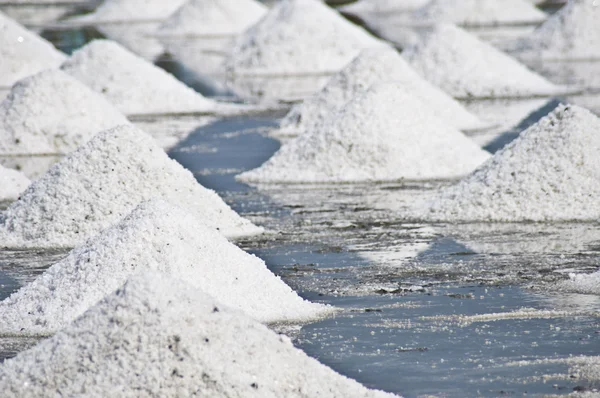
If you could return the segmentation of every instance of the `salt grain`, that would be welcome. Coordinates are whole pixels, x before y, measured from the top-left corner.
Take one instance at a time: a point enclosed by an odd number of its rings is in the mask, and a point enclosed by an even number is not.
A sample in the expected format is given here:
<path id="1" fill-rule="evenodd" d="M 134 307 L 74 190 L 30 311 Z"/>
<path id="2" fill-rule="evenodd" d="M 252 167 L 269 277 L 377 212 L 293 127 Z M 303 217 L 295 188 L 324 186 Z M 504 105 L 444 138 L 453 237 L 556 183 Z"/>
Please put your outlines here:
<path id="1" fill-rule="evenodd" d="M 23 174 L 16 170 L 6 168 L 0 165 L 0 202 L 16 200 L 23 191 L 27 188 L 31 181 Z"/>

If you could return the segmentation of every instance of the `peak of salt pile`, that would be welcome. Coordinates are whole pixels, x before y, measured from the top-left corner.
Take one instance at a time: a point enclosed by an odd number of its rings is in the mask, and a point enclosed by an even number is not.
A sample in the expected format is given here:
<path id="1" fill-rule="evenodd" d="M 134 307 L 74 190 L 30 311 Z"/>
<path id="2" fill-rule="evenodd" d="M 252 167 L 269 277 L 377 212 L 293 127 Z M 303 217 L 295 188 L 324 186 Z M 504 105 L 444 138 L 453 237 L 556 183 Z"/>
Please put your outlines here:
<path id="1" fill-rule="evenodd" d="M 0 368 L 0 387 L 6 397 L 28 396 L 37 397 L 52 395 L 75 396 L 154 396 L 169 397 L 194 395 L 219 398 L 234 397 L 392 397 L 392 394 L 367 389 L 355 381 L 340 375 L 294 347 L 290 339 L 277 334 L 258 322 L 230 308 L 189 284 L 160 273 L 146 273 L 133 276 L 124 285 L 91 308 L 67 327 L 48 339 L 4 362 Z"/>
<path id="2" fill-rule="evenodd" d="M 406 49 L 402 54 L 418 73 L 456 98 L 498 98 L 545 96 L 557 94 L 565 91 L 565 89 L 555 85 L 526 67 L 517 61 L 467 32 L 455 26 L 447 24 L 442 24 L 435 27 L 421 40 Z"/>
<path id="3" fill-rule="evenodd" d="M 359 0 L 355 2 L 344 6 L 339 9 L 345 12 L 356 15 L 367 14 L 382 14 L 404 12 L 417 9 L 423 6 L 429 2 L 429 0 Z"/>
<path id="4" fill-rule="evenodd" d="M 362 29 L 347 21 L 334 10 L 317 0 L 283 0 L 278 3 L 256 24 L 250 28 L 238 39 L 225 63 L 227 69 L 234 74 L 266 74 L 281 75 L 331 73 L 340 70 L 364 48 L 376 46 L 382 43 Z"/>
<path id="5" fill-rule="evenodd" d="M 374 86 L 351 101 L 339 111 L 331 115 L 319 128 L 310 130 L 282 147 L 275 155 L 259 168 L 239 175 L 239 180 L 253 182 L 331 183 L 367 181 L 383 181 L 405 179 L 418 180 L 452 178 L 467 174 L 490 156 L 461 133 L 431 114 L 428 106 L 404 90 L 403 84 L 385 82 Z"/>
<path id="6" fill-rule="evenodd" d="M 598 220 L 600 216 L 600 160 L 600 119 L 587 110 L 573 105 L 559 105 L 555 110 L 520 134 L 518 138 L 497 153 L 487 162 L 456 185 L 446 188 L 433 199 L 419 206 L 424 218 L 445 221 L 521 222 L 526 221 L 542 222 L 547 221 L 581 221 Z"/>
<path id="7" fill-rule="evenodd" d="M 326 120 L 330 115 L 339 110 L 352 99 L 368 90 L 374 84 L 389 81 L 394 81 L 398 84 L 402 83 L 405 90 L 426 103 L 430 106 L 431 113 L 458 129 L 474 129 L 481 128 L 485 124 L 475 116 L 467 111 L 462 105 L 442 91 L 425 80 L 416 73 L 398 53 L 395 49 L 387 46 L 382 46 L 364 50 L 349 64 L 341 71 L 332 77 L 324 88 L 299 104 L 295 105 L 282 121 L 278 134 L 285 135 L 296 135 L 316 128 Z"/>
<path id="8" fill-rule="evenodd" d="M 73 247 L 118 221 L 130 212 L 142 201 L 157 197 L 166 199 L 183 206 L 197 215 L 206 226 L 217 230 L 230 237 L 260 233 L 262 229 L 239 216 L 213 191 L 205 188 L 198 183 L 190 172 L 169 157 L 150 136 L 131 125 L 124 125 L 98 134 L 84 145 L 66 157 L 33 183 L 21 196 L 20 200 L 12 204 L 0 217 L 0 241 L 3 245 L 45 247 Z"/>
<path id="9" fill-rule="evenodd" d="M 6 168 L 0 165 L 0 202 L 16 200 L 23 191 L 28 187 L 31 182 L 27 177 L 20 172 L 16 170 Z"/>
<path id="10" fill-rule="evenodd" d="M 60 70 L 47 70 L 22 80 L 13 86 L 9 95 L 0 105 L 0 154 L 6 155 L 53 154 L 65 154 L 74 150 L 98 132 L 129 122 L 117 109 L 102 96 Z"/>
<path id="11" fill-rule="evenodd" d="M 9 87 L 19 80 L 48 68 L 58 67 L 64 60 L 66 56 L 55 48 L 53 45 L 0 12 L 0 87 Z"/>
<path id="12" fill-rule="evenodd" d="M 312 320 L 331 312 L 332 308 L 302 300 L 290 287 L 269 271 L 262 260 L 241 250 L 217 232 L 203 226 L 203 222 L 188 211 L 161 200 L 154 200 L 141 204 L 122 221 L 90 239 L 83 245 L 71 251 L 65 259 L 53 265 L 34 281 L 22 288 L 0 303 L 0 332 L 36 334 L 54 332 L 66 326 L 85 311 L 125 282 L 128 277 L 136 272 L 159 271 L 184 280 L 227 305 L 240 310 L 262 322 L 288 322 Z"/>
<path id="13" fill-rule="evenodd" d="M 157 33 L 160 35 L 175 36 L 229 36 L 239 34 L 255 23 L 267 13 L 267 7 L 255 0 L 190 0 L 161 25 Z"/>
<path id="14" fill-rule="evenodd" d="M 515 50 L 520 55 L 548 59 L 600 59 L 600 3 L 588 0 L 571 0 L 530 35 L 521 39 L 516 43 Z"/>
<path id="15" fill-rule="evenodd" d="M 63 63 L 61 69 L 98 92 L 103 94 L 125 114 L 159 114 L 170 113 L 203 112 L 213 110 L 214 102 L 202 96 L 178 80 L 172 75 L 130 52 L 120 45 L 112 41 L 106 40 L 95 40 L 73 53 L 71 57 Z"/>
<path id="16" fill-rule="evenodd" d="M 70 20 L 74 21 L 90 23 L 116 23 L 139 22 L 160 21 L 164 20 L 174 13 L 177 9 L 183 5 L 187 0 L 104 0 L 102 3 L 93 13 L 71 18 Z"/>

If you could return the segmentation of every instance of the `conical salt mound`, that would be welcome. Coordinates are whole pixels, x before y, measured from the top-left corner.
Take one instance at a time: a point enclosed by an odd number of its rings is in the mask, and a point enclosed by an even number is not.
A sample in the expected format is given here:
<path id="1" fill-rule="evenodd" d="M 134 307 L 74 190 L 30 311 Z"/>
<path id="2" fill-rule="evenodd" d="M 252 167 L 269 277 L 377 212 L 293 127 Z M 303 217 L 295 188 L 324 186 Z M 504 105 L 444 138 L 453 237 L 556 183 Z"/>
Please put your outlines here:
<path id="1" fill-rule="evenodd" d="M 360 28 L 347 21 L 336 12 L 318 0 L 282 0 L 273 7 L 263 19 L 249 29 L 238 39 L 225 63 L 227 69 L 234 74 L 262 74 L 285 75 L 330 73 L 337 72 L 349 62 L 364 48 L 381 45 L 381 42 Z"/>
<path id="2" fill-rule="evenodd" d="M 600 4 L 587 0 L 572 0 L 553 15 L 533 33 L 517 42 L 515 51 L 523 56 L 550 59 L 576 59 L 583 60 L 600 59 Z"/>
<path id="3" fill-rule="evenodd" d="M 488 158 L 489 154 L 481 149 L 472 141 L 431 114 L 429 107 L 403 89 L 403 85 L 391 82 L 376 85 L 350 102 L 340 111 L 332 115 L 319 128 L 307 132 L 282 147 L 275 155 L 259 168 L 239 175 L 239 180 L 251 182 L 336 183 L 342 182 L 383 181 L 405 179 L 418 180 L 452 178 L 467 174 Z"/>
<path id="4" fill-rule="evenodd" d="M 196 396 L 220 398 L 231 397 L 392 397 L 392 394 L 367 389 L 355 381 L 340 375 L 294 347 L 289 338 L 277 334 L 258 322 L 228 307 L 189 284 L 160 273 L 145 273 L 133 276 L 124 285 L 91 308 L 66 328 L 34 347 L 3 363 L 0 368 L 0 386 L 4 397 L 91 396 L 127 396 L 183 397 Z"/>
<path id="5" fill-rule="evenodd" d="M 95 40 L 73 53 L 71 57 L 61 66 L 62 70 L 76 78 L 96 91 L 103 94 L 125 114 L 155 114 L 197 112 L 204 112 L 212 110 L 215 103 L 185 85 L 170 74 L 130 52 L 118 44 L 108 40 Z"/>
<path id="6" fill-rule="evenodd" d="M 30 184 L 30 180 L 23 174 L 16 170 L 6 168 L 0 165 L 0 202 L 16 200 L 19 196 Z"/>
<path id="7" fill-rule="evenodd" d="M 66 56 L 55 48 L 53 45 L 0 12 L 0 87 L 9 87 L 19 80 L 48 68 L 58 67 L 64 60 Z"/>
<path id="8" fill-rule="evenodd" d="M 565 89 L 555 85 L 527 68 L 514 59 L 463 30 L 452 25 L 444 24 L 437 26 L 419 42 L 408 48 L 402 54 L 418 73 L 456 98 L 498 98 L 545 96 L 557 94 L 565 91 Z"/>
<path id="9" fill-rule="evenodd" d="M 427 103 L 430 107 L 431 113 L 458 129 L 475 129 L 483 127 L 484 123 L 475 116 L 467 111 L 462 105 L 442 91 L 425 80 L 416 73 L 398 53 L 395 49 L 385 46 L 363 50 L 348 66 L 332 77 L 323 89 L 301 103 L 294 106 L 281 123 L 281 127 L 277 134 L 284 135 L 296 135 L 315 128 L 324 122 L 330 115 L 339 110 L 352 99 L 368 90 L 374 84 L 389 81 L 401 82 L 405 90 Z"/>
<path id="10" fill-rule="evenodd" d="M 546 14 L 529 2 L 525 0 L 432 0 L 420 9 L 414 12 L 411 19 L 418 24 L 452 23 L 457 25 L 476 26 L 514 24 L 536 24 L 542 22 L 546 19 Z"/>
<path id="11" fill-rule="evenodd" d="M 102 3 L 93 13 L 71 18 L 70 21 L 74 21 L 92 23 L 116 23 L 161 21 L 164 20 L 174 13 L 178 9 L 188 0 L 105 0 Z"/>
<path id="12" fill-rule="evenodd" d="M 444 190 L 432 200 L 420 206 L 424 217 L 429 219 L 455 221 L 515 222 L 530 221 L 579 221 L 598 220 L 600 216 L 600 163 L 600 119 L 585 109 L 571 105 L 560 105 L 550 114 L 526 130 L 516 139 L 496 154 L 472 174 L 455 185 Z"/>
<path id="13" fill-rule="evenodd" d="M 74 150 L 98 132 L 129 122 L 117 109 L 102 96 L 60 70 L 47 70 L 22 80 L 14 85 L 9 95 L 0 105 L 0 155 L 65 154 Z"/>
<path id="14" fill-rule="evenodd" d="M 423 6 L 429 2 L 429 0 L 359 0 L 355 2 L 339 8 L 340 10 L 346 13 L 352 14 L 360 16 L 364 14 L 385 14 L 403 12 L 414 10 Z"/>
<path id="15" fill-rule="evenodd" d="M 157 32 L 160 36 L 229 36 L 241 33 L 262 18 L 267 13 L 267 7 L 255 0 L 190 0 L 161 25 Z"/>
<path id="16" fill-rule="evenodd" d="M 136 272 L 159 271 L 184 280 L 227 305 L 240 310 L 262 322 L 278 322 L 307 321 L 331 312 L 331 308 L 305 301 L 281 280 L 270 272 L 262 260 L 241 250 L 217 232 L 204 227 L 202 221 L 189 212 L 161 200 L 154 200 L 140 205 L 121 222 L 90 239 L 83 245 L 71 251 L 65 259 L 53 265 L 39 277 L 0 303 L 0 333 L 21 333 L 34 334 L 54 332 L 66 326 L 90 307 L 123 284 L 128 277 Z"/>
<path id="17" fill-rule="evenodd" d="M 167 156 L 151 137 L 131 125 L 125 125 L 98 134 L 87 143 L 55 165 L 24 192 L 19 201 L 12 204 L 0 217 L 0 244 L 8 246 L 59 247 L 73 247 L 118 221 L 130 212 L 142 201 L 157 197 L 166 199 L 187 208 L 198 216 L 206 226 L 215 229 L 230 237 L 259 233 L 261 229 L 242 218 L 225 204 L 215 192 L 201 186 L 189 171 Z"/>

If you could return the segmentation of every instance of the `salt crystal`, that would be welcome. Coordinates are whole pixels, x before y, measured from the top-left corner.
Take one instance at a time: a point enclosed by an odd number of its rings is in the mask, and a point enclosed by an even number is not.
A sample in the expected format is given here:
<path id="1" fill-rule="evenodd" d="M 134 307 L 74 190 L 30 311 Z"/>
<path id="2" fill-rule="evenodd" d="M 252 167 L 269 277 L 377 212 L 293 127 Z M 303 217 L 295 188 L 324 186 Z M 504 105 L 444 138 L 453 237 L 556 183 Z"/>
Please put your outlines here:
<path id="1" fill-rule="evenodd" d="M 9 96 L 0 105 L 0 155 L 25 155 L 34 154 L 41 155 L 70 153 L 98 132 L 127 123 L 127 119 L 110 103 L 102 96 L 60 70 L 47 70 L 22 80 L 13 86 Z"/>
<path id="2" fill-rule="evenodd" d="M 21 195 L 21 199 L 10 206 L 0 217 L 0 243 L 6 246 L 73 247 L 118 221 L 130 212 L 142 201 L 155 197 L 163 198 L 190 209 L 209 227 L 220 230 L 226 236 L 233 237 L 259 233 L 263 230 L 242 218 L 225 204 L 215 192 L 201 186 L 189 171 L 167 156 L 151 137 L 129 124 L 99 133 L 87 143 L 69 155 L 38 179 Z"/>
<path id="3" fill-rule="evenodd" d="M 16 170 L 6 168 L 0 165 L 0 202 L 5 201 L 11 201 L 17 199 L 22 192 L 29 186 L 30 180 L 23 174 Z"/>
<path id="4" fill-rule="evenodd" d="M 73 53 L 71 57 L 62 65 L 61 69 L 76 78 L 96 91 L 103 94 L 125 114 L 153 114 L 206 112 L 212 110 L 215 103 L 185 85 L 170 74 L 130 52 L 115 42 L 104 40 L 95 40 Z"/>
<path id="5" fill-rule="evenodd" d="M 412 95 L 406 92 L 402 83 L 386 82 L 374 86 L 351 101 L 338 112 L 333 114 L 318 128 L 312 129 L 282 147 L 275 155 L 259 168 L 239 175 L 239 180 L 253 182 L 331 183 L 366 181 L 383 181 L 405 179 L 418 180 L 452 178 L 467 174 L 490 156 L 461 133 L 433 115 L 428 106 Z"/>
<path id="6" fill-rule="evenodd" d="M 188 0 L 104 0 L 100 6 L 92 13 L 71 18 L 70 21 L 92 23 L 121 23 L 136 22 L 157 21 L 164 20 L 174 13 L 180 7 Z"/>
<path id="7" fill-rule="evenodd" d="M 381 45 L 381 42 L 360 28 L 347 21 L 336 12 L 317 0 L 282 0 L 273 7 L 264 18 L 245 32 L 237 41 L 225 62 L 226 69 L 232 73 L 258 75 L 263 74 L 282 75 L 332 73 L 338 71 L 354 58 L 363 48 Z"/>
<path id="8" fill-rule="evenodd" d="M 65 60 L 65 55 L 53 47 L 53 45 L 0 12 L 0 87 L 9 87 L 19 80 L 48 68 L 58 67 Z"/>
<path id="9" fill-rule="evenodd" d="M 600 219 L 600 159 L 598 155 L 600 148 L 600 119 L 585 109 L 572 105 L 559 105 L 554 111 L 520 134 L 520 136 L 497 153 L 487 162 L 457 184 L 443 190 L 432 199 L 418 206 L 420 215 L 427 219 L 450 221 L 519 222 L 530 221 L 538 222 L 553 221 L 591 221 Z"/>
<path id="10" fill-rule="evenodd" d="M 516 97 L 551 96 L 568 90 L 557 86 L 530 70 L 519 62 L 463 30 L 452 25 L 442 24 L 437 26 L 418 43 L 406 49 L 402 54 L 415 69 L 418 73 L 456 98 L 483 98 Z"/>

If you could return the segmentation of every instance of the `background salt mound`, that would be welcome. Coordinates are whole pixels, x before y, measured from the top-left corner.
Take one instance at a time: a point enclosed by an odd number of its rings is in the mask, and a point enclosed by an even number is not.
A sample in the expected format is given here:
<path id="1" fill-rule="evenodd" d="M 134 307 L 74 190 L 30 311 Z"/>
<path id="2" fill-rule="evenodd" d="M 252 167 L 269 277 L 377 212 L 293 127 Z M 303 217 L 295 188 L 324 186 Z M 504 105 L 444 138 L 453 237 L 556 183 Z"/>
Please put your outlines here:
<path id="1" fill-rule="evenodd" d="M 157 32 L 159 35 L 178 36 L 228 36 L 240 33 L 258 21 L 268 11 L 265 6 L 254 0 L 190 0 L 182 6 L 179 10 L 163 23 Z"/>
<path id="2" fill-rule="evenodd" d="M 263 325 L 224 305 L 192 286 L 163 274 L 148 273 L 134 276 L 115 292 L 109 295 L 56 335 L 4 362 L 0 370 L 0 386 L 5 396 L 45 396 L 54 395 L 77 396 L 159 396 L 168 397 L 196 395 L 210 397 L 389 397 L 394 395 L 367 389 L 355 381 L 342 376 L 295 348 L 287 337 L 278 335 Z"/>
<path id="3" fill-rule="evenodd" d="M 496 154 L 472 174 L 453 186 L 447 188 L 429 202 L 422 205 L 422 212 L 425 218 L 446 221 L 493 221 L 497 222 L 548 221 L 579 221 L 598 220 L 600 216 L 600 147 L 600 119 L 585 109 L 570 105 L 560 105 L 550 114 L 523 132 L 518 138 Z"/>
<path id="4" fill-rule="evenodd" d="M 6 168 L 0 165 L 0 202 L 5 201 L 13 200 L 17 199 L 22 192 L 29 186 L 30 180 L 24 175 L 18 171 Z"/>
<path id="5" fill-rule="evenodd" d="M 0 12 L 0 87 L 9 87 L 19 80 L 48 68 L 58 67 L 64 60 L 66 56 L 55 48 L 53 45 Z"/>
<path id="6" fill-rule="evenodd" d="M 319 128 L 307 132 L 282 147 L 275 155 L 259 168 L 239 175 L 239 180 L 254 182 L 334 182 L 377 181 L 405 179 L 419 180 L 457 177 L 469 173 L 490 155 L 462 134 L 431 114 L 429 107 L 403 89 L 403 85 L 391 82 L 376 85 L 350 102 L 340 111 L 332 115 Z"/>
<path id="7" fill-rule="evenodd" d="M 296 135 L 318 127 L 328 116 L 342 108 L 347 102 L 368 90 L 374 84 L 387 81 L 402 82 L 405 89 L 416 97 L 428 103 L 432 113 L 452 126 L 459 129 L 475 129 L 484 125 L 478 118 L 470 113 L 456 101 L 442 91 L 425 80 L 416 73 L 398 53 L 395 49 L 385 46 L 363 50 L 348 66 L 332 77 L 323 89 L 301 103 L 294 106 L 282 121 L 280 130 L 275 134 L 286 135 Z"/>
<path id="8" fill-rule="evenodd" d="M 20 155 L 37 154 L 65 154 L 74 150 L 98 132 L 120 125 L 128 123 L 127 119 L 110 103 L 102 96 L 60 70 L 48 70 L 26 78 L 14 85 L 9 95 L 0 105 L 0 154 Z"/>
<path id="9" fill-rule="evenodd" d="M 569 274 L 569 280 L 563 281 L 558 283 L 557 286 L 559 290 L 564 291 L 585 294 L 600 294 L 600 271 L 589 274 Z"/>
<path id="10" fill-rule="evenodd" d="M 402 1 L 394 0 L 359 0 L 355 2 L 340 8 L 341 11 L 357 15 L 365 14 L 405 12 L 410 10 L 414 10 L 427 4 L 430 0 L 400 0 Z"/>
<path id="11" fill-rule="evenodd" d="M 550 59 L 600 59 L 600 4 L 587 0 L 572 0 L 562 8 L 530 35 L 518 41 L 515 49 L 520 55 Z"/>
<path id="12" fill-rule="evenodd" d="M 167 156 L 151 137 L 131 125 L 125 125 L 100 133 L 83 146 L 65 158 L 32 184 L 21 196 L 20 200 L 12 204 L 0 217 L 0 241 L 4 246 L 72 247 L 116 222 L 134 209 L 141 201 L 156 197 L 164 198 L 189 209 L 199 217 L 207 227 L 217 229 L 227 236 L 239 236 L 258 233 L 263 230 L 241 217 L 226 205 L 214 191 L 202 187 L 188 170 Z"/>
<path id="13" fill-rule="evenodd" d="M 118 44 L 108 40 L 96 40 L 74 52 L 61 68 L 66 72 L 98 92 L 103 94 L 125 114 L 151 114 L 197 112 L 205 112 L 213 109 L 215 103 L 185 85 L 170 74 L 130 52 Z"/>
<path id="14" fill-rule="evenodd" d="M 349 62 L 364 48 L 381 45 L 381 42 L 360 28 L 347 21 L 336 12 L 318 0 L 282 0 L 273 7 L 264 18 L 244 33 L 237 41 L 225 64 L 228 70 L 236 74 L 314 74 L 338 71 Z"/>
<path id="15" fill-rule="evenodd" d="M 118 224 L 102 232 L 71 252 L 66 258 L 52 266 L 39 277 L 0 303 L 1 333 L 51 333 L 63 328 L 105 296 L 119 287 L 132 273 L 149 270 L 160 271 L 184 280 L 228 305 L 262 322 L 303 321 L 314 319 L 332 310 L 328 307 L 304 301 L 286 284 L 268 270 L 262 260 L 241 250 L 218 233 L 203 226 L 203 221 L 186 211 L 161 200 L 143 203 Z"/>
<path id="16" fill-rule="evenodd" d="M 104 0 L 100 6 L 91 14 L 71 18 L 72 21 L 76 21 L 94 23 L 116 23 L 137 22 L 158 21 L 165 20 L 187 1 L 185 0 Z"/>
<path id="17" fill-rule="evenodd" d="M 442 24 L 437 26 L 419 42 L 406 49 L 402 54 L 415 69 L 419 73 L 432 83 L 440 87 L 454 97 L 461 98 L 527 97 L 552 95 L 566 90 L 555 85 L 532 71 L 512 58 L 463 30 L 452 25 Z"/>
<path id="18" fill-rule="evenodd" d="M 539 23 L 546 19 L 546 14 L 529 2 L 522 0 L 433 0 L 413 13 L 411 20 L 417 24 L 438 23 L 443 22 L 452 23 L 460 25 L 489 25 L 508 24 Z"/>

